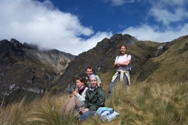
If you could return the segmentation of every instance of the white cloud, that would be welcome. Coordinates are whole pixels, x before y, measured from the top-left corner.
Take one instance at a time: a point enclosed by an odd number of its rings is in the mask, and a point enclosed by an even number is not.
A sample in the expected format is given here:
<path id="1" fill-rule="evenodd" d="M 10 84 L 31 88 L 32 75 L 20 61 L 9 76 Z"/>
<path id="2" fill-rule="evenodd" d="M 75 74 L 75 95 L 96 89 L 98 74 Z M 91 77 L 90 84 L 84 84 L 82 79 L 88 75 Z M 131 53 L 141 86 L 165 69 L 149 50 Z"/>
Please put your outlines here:
<path id="1" fill-rule="evenodd" d="M 152 4 L 155 5 L 157 4 L 163 6 L 175 6 L 173 5 L 181 6 L 185 5 L 185 4 L 187 0 L 160 0 L 156 1 L 150 1 L 154 3 Z"/>
<path id="2" fill-rule="evenodd" d="M 151 6 L 152 6 L 150 10 L 149 15 L 154 17 L 157 20 L 155 21 L 161 22 L 165 25 L 169 25 L 173 22 L 181 21 L 183 19 L 187 19 L 188 17 L 187 10 L 188 12 L 187 7 L 187 2 L 184 0 L 159 0 L 157 1 L 153 1 L 151 2 Z"/>
<path id="3" fill-rule="evenodd" d="M 173 22 L 180 21 L 184 18 L 188 17 L 187 13 L 184 12 L 186 12 L 185 9 L 181 8 L 178 8 L 173 11 L 175 12 L 170 12 L 169 10 L 165 9 L 156 8 L 152 8 L 150 13 L 156 18 L 156 21 L 161 22 L 166 25 L 168 25 Z"/>
<path id="4" fill-rule="evenodd" d="M 118 6 L 122 5 L 126 3 L 132 3 L 136 0 L 108 0 L 111 1 L 113 5 Z"/>
<path id="5" fill-rule="evenodd" d="M 59 50 L 77 55 L 82 52 L 86 51 L 92 48 L 100 41 L 105 38 L 108 38 L 112 36 L 112 32 L 101 32 L 99 31 L 95 33 L 92 28 L 83 26 L 80 22 L 77 16 L 70 13 L 61 12 L 61 11 L 54 7 L 52 3 L 48 0 L 41 2 L 34 0 L 0 0 L 0 39 L 8 39 L 15 38 L 21 42 L 25 42 L 29 43 L 36 44 L 41 48 L 52 49 L 54 48 Z M 148 40 L 162 42 L 170 41 L 183 35 L 187 35 L 188 31 L 188 24 L 181 23 L 176 27 L 172 28 L 171 25 L 163 27 L 162 31 L 159 26 L 146 24 L 139 26 L 135 26 L 129 27 L 121 32 L 123 34 L 129 34 L 135 37 L 140 40 Z M 165 24 L 182 20 L 183 18 L 187 18 L 185 5 L 185 0 L 171 0 L 173 1 L 165 0 L 159 0 L 159 3 L 155 7 L 153 2 L 149 15 L 155 17 L 157 21 L 162 22 Z M 135 2 L 130 0 L 111 0 L 115 3 Z M 179 6 L 172 11 L 171 12 L 168 8 L 164 9 L 167 6 L 175 6 L 175 5 Z M 165 4 L 170 2 L 171 5 L 167 5 Z M 85 35 L 85 39 L 81 37 Z"/>
<path id="6" fill-rule="evenodd" d="M 159 42 L 165 42 L 170 41 L 184 35 L 187 35 L 188 31 L 188 23 L 186 24 L 182 25 L 184 26 L 180 26 L 177 28 L 169 28 L 163 31 L 159 31 L 161 30 L 156 26 L 143 25 L 138 27 L 130 27 L 122 31 L 123 34 L 130 34 L 140 40 L 147 40 Z"/>
<path id="7" fill-rule="evenodd" d="M 186 0 L 159 0 L 157 1 L 150 1 L 151 7 L 148 14 L 154 17 L 156 22 L 162 22 L 163 25 L 161 25 L 157 23 L 155 25 L 153 24 L 147 24 L 149 23 L 138 26 L 135 26 L 129 27 L 125 29 L 120 33 L 125 34 L 129 34 L 135 37 L 140 40 L 147 40 L 159 42 L 165 42 L 170 41 L 184 35 L 187 35 L 188 31 L 188 23 L 183 23 L 185 22 L 180 23 L 176 26 L 172 24 L 173 22 L 175 23 L 187 20 L 188 18 L 187 10 L 186 6 L 188 3 L 187 4 Z"/>
<path id="8" fill-rule="evenodd" d="M 99 32 L 95 34 L 91 28 L 85 27 L 81 24 L 77 16 L 70 13 L 65 13 L 60 11 L 56 8 L 53 5 L 49 0 L 47 0 L 41 3 L 41 2 L 34 0 L 1 0 L 0 3 L 0 39 L 8 39 L 15 38 L 21 42 L 25 42 L 29 43 L 36 44 L 41 48 L 49 49 L 54 48 L 62 51 L 71 53 L 76 55 L 84 51 L 88 50 L 92 47 L 96 45 L 99 41 L 106 37 L 110 37 L 112 35 L 111 33 Z M 89 37 L 91 38 L 85 40 L 80 37 L 81 35 Z"/>

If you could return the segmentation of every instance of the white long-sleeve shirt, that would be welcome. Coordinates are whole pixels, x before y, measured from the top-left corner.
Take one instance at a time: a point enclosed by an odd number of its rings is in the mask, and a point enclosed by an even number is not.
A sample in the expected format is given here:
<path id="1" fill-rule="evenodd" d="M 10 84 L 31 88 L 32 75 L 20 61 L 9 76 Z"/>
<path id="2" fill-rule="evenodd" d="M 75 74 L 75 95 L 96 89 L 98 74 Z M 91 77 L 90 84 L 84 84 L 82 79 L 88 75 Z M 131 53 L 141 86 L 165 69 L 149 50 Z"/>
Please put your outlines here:
<path id="1" fill-rule="evenodd" d="M 83 101 L 85 101 L 86 91 L 88 88 L 86 87 L 82 93 L 81 96 L 78 92 L 75 96 L 80 100 Z"/>

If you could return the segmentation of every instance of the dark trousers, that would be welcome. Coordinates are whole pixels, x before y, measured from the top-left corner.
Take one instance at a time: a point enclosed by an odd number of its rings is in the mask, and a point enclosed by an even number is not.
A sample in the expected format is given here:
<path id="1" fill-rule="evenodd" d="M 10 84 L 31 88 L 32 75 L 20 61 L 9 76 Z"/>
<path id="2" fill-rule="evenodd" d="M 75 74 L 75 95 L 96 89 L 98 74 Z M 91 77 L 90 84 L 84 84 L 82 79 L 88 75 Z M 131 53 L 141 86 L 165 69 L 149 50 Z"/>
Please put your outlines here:
<path id="1" fill-rule="evenodd" d="M 92 116 L 94 116 L 94 115 L 96 111 L 90 111 L 86 112 L 86 113 L 81 115 L 79 118 L 80 122 L 81 121 L 85 120 Z"/>

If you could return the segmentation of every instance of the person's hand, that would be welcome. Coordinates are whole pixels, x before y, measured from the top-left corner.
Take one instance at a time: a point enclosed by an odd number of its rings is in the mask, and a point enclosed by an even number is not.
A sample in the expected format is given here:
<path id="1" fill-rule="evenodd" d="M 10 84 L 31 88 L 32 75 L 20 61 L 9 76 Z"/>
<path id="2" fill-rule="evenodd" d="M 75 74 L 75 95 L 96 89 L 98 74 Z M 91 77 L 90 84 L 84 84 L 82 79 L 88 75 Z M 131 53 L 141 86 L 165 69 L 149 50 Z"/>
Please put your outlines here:
<path id="1" fill-rule="evenodd" d="M 75 91 L 74 90 L 72 94 L 75 95 L 78 93 Z"/>
<path id="2" fill-rule="evenodd" d="M 119 63 L 115 62 L 114 65 L 114 67 L 119 67 L 121 65 Z"/>
<path id="3" fill-rule="evenodd" d="M 80 107 L 80 111 L 84 114 L 89 111 L 88 108 Z"/>
<path id="4" fill-rule="evenodd" d="M 118 64 L 114 63 L 113 67 L 117 67 L 117 65 Z"/>
<path id="5" fill-rule="evenodd" d="M 98 84 L 99 88 L 101 85 L 102 84 Z"/>
<path id="6" fill-rule="evenodd" d="M 87 108 L 83 110 L 82 112 L 84 115 L 87 111 L 88 113 L 88 109 Z"/>
<path id="7" fill-rule="evenodd" d="M 69 97 L 71 98 L 75 95 L 72 94 L 70 94 Z"/>
<path id="8" fill-rule="evenodd" d="M 79 110 L 83 115 L 83 112 L 85 108 L 84 107 L 80 107 Z"/>

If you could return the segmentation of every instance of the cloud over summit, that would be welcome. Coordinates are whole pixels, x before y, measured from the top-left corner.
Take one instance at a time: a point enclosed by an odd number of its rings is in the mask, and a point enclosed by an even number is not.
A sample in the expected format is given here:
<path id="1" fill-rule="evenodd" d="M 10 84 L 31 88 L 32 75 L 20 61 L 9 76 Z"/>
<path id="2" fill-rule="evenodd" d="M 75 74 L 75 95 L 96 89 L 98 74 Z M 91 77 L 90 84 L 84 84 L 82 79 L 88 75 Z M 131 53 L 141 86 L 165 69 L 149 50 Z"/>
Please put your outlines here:
<path id="1" fill-rule="evenodd" d="M 169 41 L 183 35 L 187 35 L 188 31 L 188 12 L 187 8 L 188 2 L 185 0 L 164 0 L 152 1 L 148 2 L 141 0 L 103 0 L 106 5 L 105 6 L 109 6 L 109 3 L 115 5 L 108 8 L 109 9 L 115 9 L 119 8 L 122 10 L 128 5 L 135 9 L 135 4 L 138 7 L 143 4 L 146 5 L 146 10 L 143 18 L 146 20 L 137 20 L 138 23 L 135 25 L 130 25 L 123 29 L 119 30 L 119 32 L 114 32 L 111 28 L 112 23 L 105 22 L 110 30 L 106 31 L 94 31 L 95 27 L 91 23 L 96 23 L 91 20 L 97 18 L 99 22 L 105 20 L 102 18 L 108 18 L 108 16 L 100 17 L 94 17 L 96 16 L 91 14 L 92 18 L 89 20 L 91 25 L 87 26 L 80 19 L 79 15 L 83 15 L 87 13 L 87 10 L 79 11 L 82 14 L 74 14 L 68 11 L 63 11 L 52 3 L 56 0 L 44 0 L 42 3 L 38 0 L 0 0 L 0 40 L 4 39 L 8 39 L 15 38 L 21 42 L 25 42 L 34 44 L 38 45 L 42 49 L 56 49 L 77 55 L 82 52 L 86 51 L 92 48 L 100 41 L 105 38 L 110 38 L 113 34 L 120 33 L 125 34 L 129 34 L 135 37 L 140 40 L 148 40 L 162 42 Z M 115 20 L 117 15 L 112 13 L 107 20 Z M 125 26 L 127 22 L 118 17 L 118 20 L 122 21 L 123 26 Z M 140 13 L 134 13 L 134 10 L 132 14 L 136 17 Z M 86 5 L 90 6 L 91 2 L 86 1 Z M 95 5 L 92 11 L 98 11 Z M 85 9 L 79 7 L 76 9 Z M 97 24 L 99 28 L 102 25 Z M 114 24 L 118 27 L 119 24 Z"/>
<path id="2" fill-rule="evenodd" d="M 48 0 L 43 2 L 28 0 L 0 0 L 0 19 L 1 17 L 0 26 L 0 39 L 8 39 L 15 38 L 21 42 L 24 42 L 36 44 L 41 48 L 51 49 L 54 48 L 67 52 L 74 54 L 77 54 L 83 51 L 85 51 L 94 46 L 98 42 L 105 37 L 113 35 L 110 33 L 102 33 L 104 32 L 94 34 L 94 32 L 91 28 L 83 26 L 80 22 L 77 16 L 70 13 L 66 13 L 61 11 L 54 7 L 52 3 Z M 80 37 L 81 35 L 86 36 L 91 37 L 85 41 L 88 43 L 84 42 L 85 40 Z M 82 48 L 78 46 L 83 46 L 81 45 L 84 44 L 85 48 Z"/>

